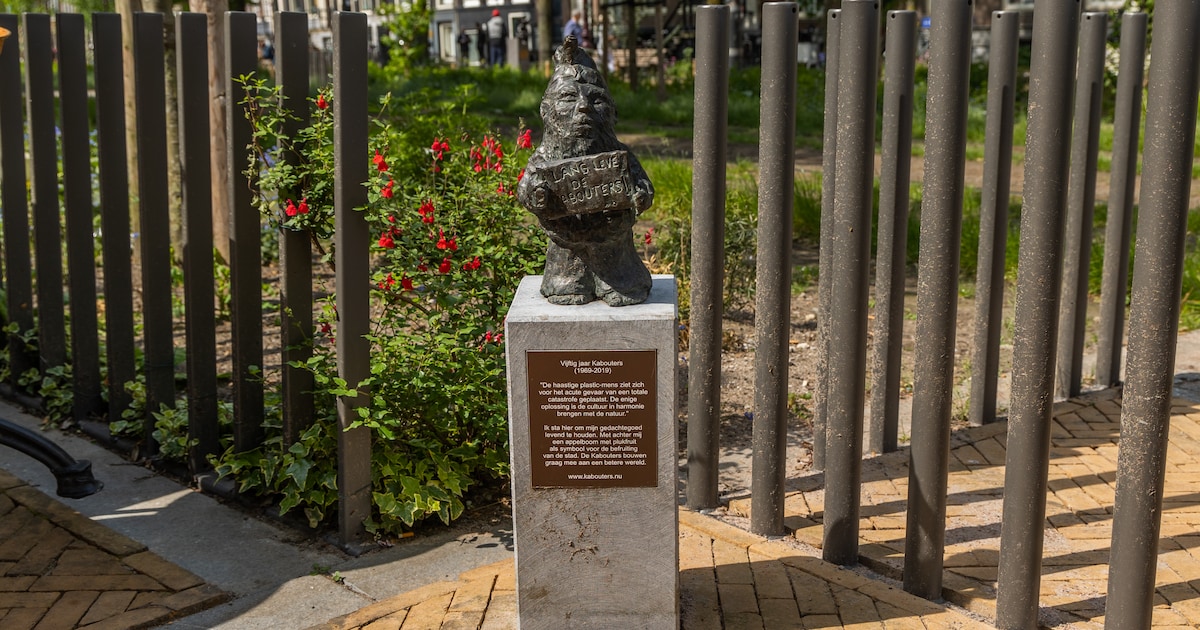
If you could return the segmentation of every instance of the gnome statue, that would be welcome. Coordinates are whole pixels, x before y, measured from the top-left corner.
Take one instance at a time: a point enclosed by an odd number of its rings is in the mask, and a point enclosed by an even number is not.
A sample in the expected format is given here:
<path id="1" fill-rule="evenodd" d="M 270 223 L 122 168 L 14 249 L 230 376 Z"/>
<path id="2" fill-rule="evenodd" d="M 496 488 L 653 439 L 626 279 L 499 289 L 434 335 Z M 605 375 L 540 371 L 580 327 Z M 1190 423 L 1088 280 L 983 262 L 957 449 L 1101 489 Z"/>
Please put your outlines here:
<path id="1" fill-rule="evenodd" d="M 543 141 L 530 158 L 524 176 L 516 190 L 519 202 L 537 217 L 550 238 L 541 292 L 550 303 L 564 305 L 584 304 L 599 298 L 611 306 L 625 306 L 645 302 L 653 282 L 635 247 L 632 231 L 637 216 L 652 205 L 654 189 L 640 162 L 615 135 L 616 110 L 604 78 L 573 35 L 554 54 L 555 67 L 539 109 L 545 126 Z"/>

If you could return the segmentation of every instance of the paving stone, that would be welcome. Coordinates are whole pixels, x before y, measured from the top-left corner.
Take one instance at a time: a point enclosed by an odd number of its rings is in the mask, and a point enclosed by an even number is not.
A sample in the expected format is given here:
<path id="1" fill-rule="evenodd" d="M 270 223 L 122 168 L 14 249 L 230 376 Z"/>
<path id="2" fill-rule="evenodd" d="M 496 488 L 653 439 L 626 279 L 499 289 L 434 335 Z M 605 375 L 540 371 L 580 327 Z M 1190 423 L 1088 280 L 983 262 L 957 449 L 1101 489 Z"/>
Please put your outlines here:
<path id="1" fill-rule="evenodd" d="M 729 615 L 737 613 L 759 613 L 757 599 L 753 584 L 728 584 L 719 582 L 717 586 L 720 604 L 724 616 L 727 620 Z"/>
<path id="2" fill-rule="evenodd" d="M 483 610 L 475 611 L 456 611 L 452 610 L 447 612 L 440 626 L 441 630 L 477 630 L 482 623 L 483 619 Z"/>
<path id="3" fill-rule="evenodd" d="M 44 616 L 36 627 L 39 630 L 58 630 L 75 627 L 98 597 L 99 592 L 93 591 L 71 591 L 64 594 Z"/>
<path id="4" fill-rule="evenodd" d="M 407 615 L 407 608 L 376 620 L 363 626 L 361 626 L 362 630 L 399 630 L 402 626 L 403 622 Z"/>
<path id="5" fill-rule="evenodd" d="M 479 611 L 486 610 L 495 580 L 491 577 L 464 581 L 454 594 L 449 610 L 456 612 Z"/>
<path id="6" fill-rule="evenodd" d="M 173 590 L 185 590 L 204 583 L 199 577 L 165 560 L 156 554 L 147 551 L 128 556 L 122 560 L 123 564 L 135 570 L 145 574 Z"/>
<path id="7" fill-rule="evenodd" d="M 117 591 L 113 590 L 101 593 L 81 620 L 81 624 L 85 625 L 97 622 L 114 616 L 123 612 L 129 607 L 139 593 L 131 591 Z"/>
<path id="8" fill-rule="evenodd" d="M 49 608 L 27 607 L 9 609 L 2 619 L 4 630 L 28 630 L 34 628 L 48 610 Z"/>
<path id="9" fill-rule="evenodd" d="M 453 593 L 451 592 L 418 603 L 411 608 L 402 626 L 402 630 L 439 630 L 441 623 L 452 600 Z"/>

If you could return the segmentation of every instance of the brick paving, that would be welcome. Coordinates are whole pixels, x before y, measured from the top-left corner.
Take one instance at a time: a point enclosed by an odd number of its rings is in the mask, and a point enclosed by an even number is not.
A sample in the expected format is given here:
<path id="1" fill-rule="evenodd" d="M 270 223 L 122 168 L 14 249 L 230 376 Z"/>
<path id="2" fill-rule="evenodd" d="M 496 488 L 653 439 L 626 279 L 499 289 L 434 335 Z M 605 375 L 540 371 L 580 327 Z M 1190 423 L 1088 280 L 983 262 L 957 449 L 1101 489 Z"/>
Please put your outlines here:
<path id="1" fill-rule="evenodd" d="M 895 629 L 985 628 L 989 627 L 956 610 L 912 596 L 884 582 L 826 563 L 792 543 L 762 538 L 707 516 L 680 510 L 680 554 L 681 627 L 686 630 L 765 630 L 818 628 Z M 464 573 L 456 582 L 441 582 L 379 602 L 309 629 L 314 630 L 510 630 L 516 628 L 516 600 L 513 561 L 504 561 Z"/>
<path id="2" fill-rule="evenodd" d="M 1115 389 L 1057 404 L 1054 409 L 1041 586 L 1041 623 L 1048 627 L 1095 628 L 1103 627 L 1121 404 Z M 951 443 L 947 529 L 943 586 L 945 599 L 994 620 L 1007 423 L 1000 423 L 956 432 Z M 1153 624 L 1155 628 L 1200 628 L 1200 404 L 1175 399 L 1172 410 Z M 902 572 L 906 515 L 908 452 L 904 450 L 864 461 L 860 523 L 860 559 L 864 565 L 897 580 Z M 823 475 L 815 474 L 791 480 L 785 506 L 788 526 L 798 540 L 819 548 L 822 542 Z M 732 502 L 733 513 L 749 514 L 749 499 Z"/>
<path id="3" fill-rule="evenodd" d="M 0 469 L 0 628 L 7 630 L 61 630 L 71 628 L 119 630 L 152 626 L 224 602 L 227 595 L 126 537 L 87 518 Z"/>

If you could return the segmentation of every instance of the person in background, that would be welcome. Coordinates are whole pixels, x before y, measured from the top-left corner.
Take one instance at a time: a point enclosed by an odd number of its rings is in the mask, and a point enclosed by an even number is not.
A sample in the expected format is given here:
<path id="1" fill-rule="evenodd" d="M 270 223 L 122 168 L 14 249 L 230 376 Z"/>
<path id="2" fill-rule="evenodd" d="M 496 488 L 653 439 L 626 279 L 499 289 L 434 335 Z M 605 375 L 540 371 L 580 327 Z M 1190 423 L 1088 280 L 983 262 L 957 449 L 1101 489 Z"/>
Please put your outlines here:
<path id="1" fill-rule="evenodd" d="M 491 19 L 486 23 L 488 40 L 490 49 L 489 63 L 493 66 L 501 66 L 504 64 L 507 33 L 505 22 L 498 9 L 493 9 Z"/>
<path id="2" fill-rule="evenodd" d="M 465 67 L 469 65 L 470 36 L 464 31 L 460 31 L 456 40 L 459 47 L 460 61 L 459 60 L 460 67 Z"/>
<path id="3" fill-rule="evenodd" d="M 572 12 L 571 17 L 563 28 L 563 37 L 564 41 L 569 37 L 574 36 L 578 42 L 584 42 L 584 37 L 583 28 L 581 23 L 582 15 L 578 9 Z"/>

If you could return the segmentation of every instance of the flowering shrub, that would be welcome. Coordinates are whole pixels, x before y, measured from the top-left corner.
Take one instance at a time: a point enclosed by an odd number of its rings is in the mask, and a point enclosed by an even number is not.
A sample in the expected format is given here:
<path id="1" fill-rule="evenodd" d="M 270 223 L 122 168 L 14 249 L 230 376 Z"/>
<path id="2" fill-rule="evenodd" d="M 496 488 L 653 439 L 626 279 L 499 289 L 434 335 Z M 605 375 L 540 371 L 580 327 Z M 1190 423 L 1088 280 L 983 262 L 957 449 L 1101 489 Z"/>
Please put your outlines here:
<path id="1" fill-rule="evenodd" d="M 372 430 L 375 510 L 367 526 L 377 532 L 397 531 L 435 513 L 446 523 L 463 513 L 465 491 L 480 481 L 503 478 L 508 468 L 503 320 L 521 276 L 539 272 L 544 263 L 545 237 L 512 197 L 533 140 L 526 129 L 508 144 L 460 107 L 430 107 L 431 100 L 419 96 L 402 101 L 384 97 L 370 137 L 368 203 L 362 210 L 371 229 L 371 376 L 361 385 L 369 388 L 370 398 L 354 424 Z M 226 453 L 218 461 L 218 470 L 239 480 L 242 490 L 282 494 L 281 512 L 301 507 L 314 527 L 335 508 L 336 426 L 335 396 L 353 390 L 336 376 L 337 315 L 331 298 L 318 319 L 313 357 L 305 365 L 315 376 L 318 426 L 305 432 L 298 444 L 283 444 L 278 437 L 251 453 Z M 338 105 L 323 91 L 313 103 L 313 125 L 289 140 L 279 133 L 280 111 L 269 88 L 250 92 L 256 135 L 258 160 L 249 167 L 261 186 L 259 208 L 278 227 L 306 229 L 321 239 L 331 233 L 332 200 L 322 192 L 332 189 L 331 110 Z M 288 165 L 280 159 L 286 150 L 295 150 L 300 160 Z"/>

